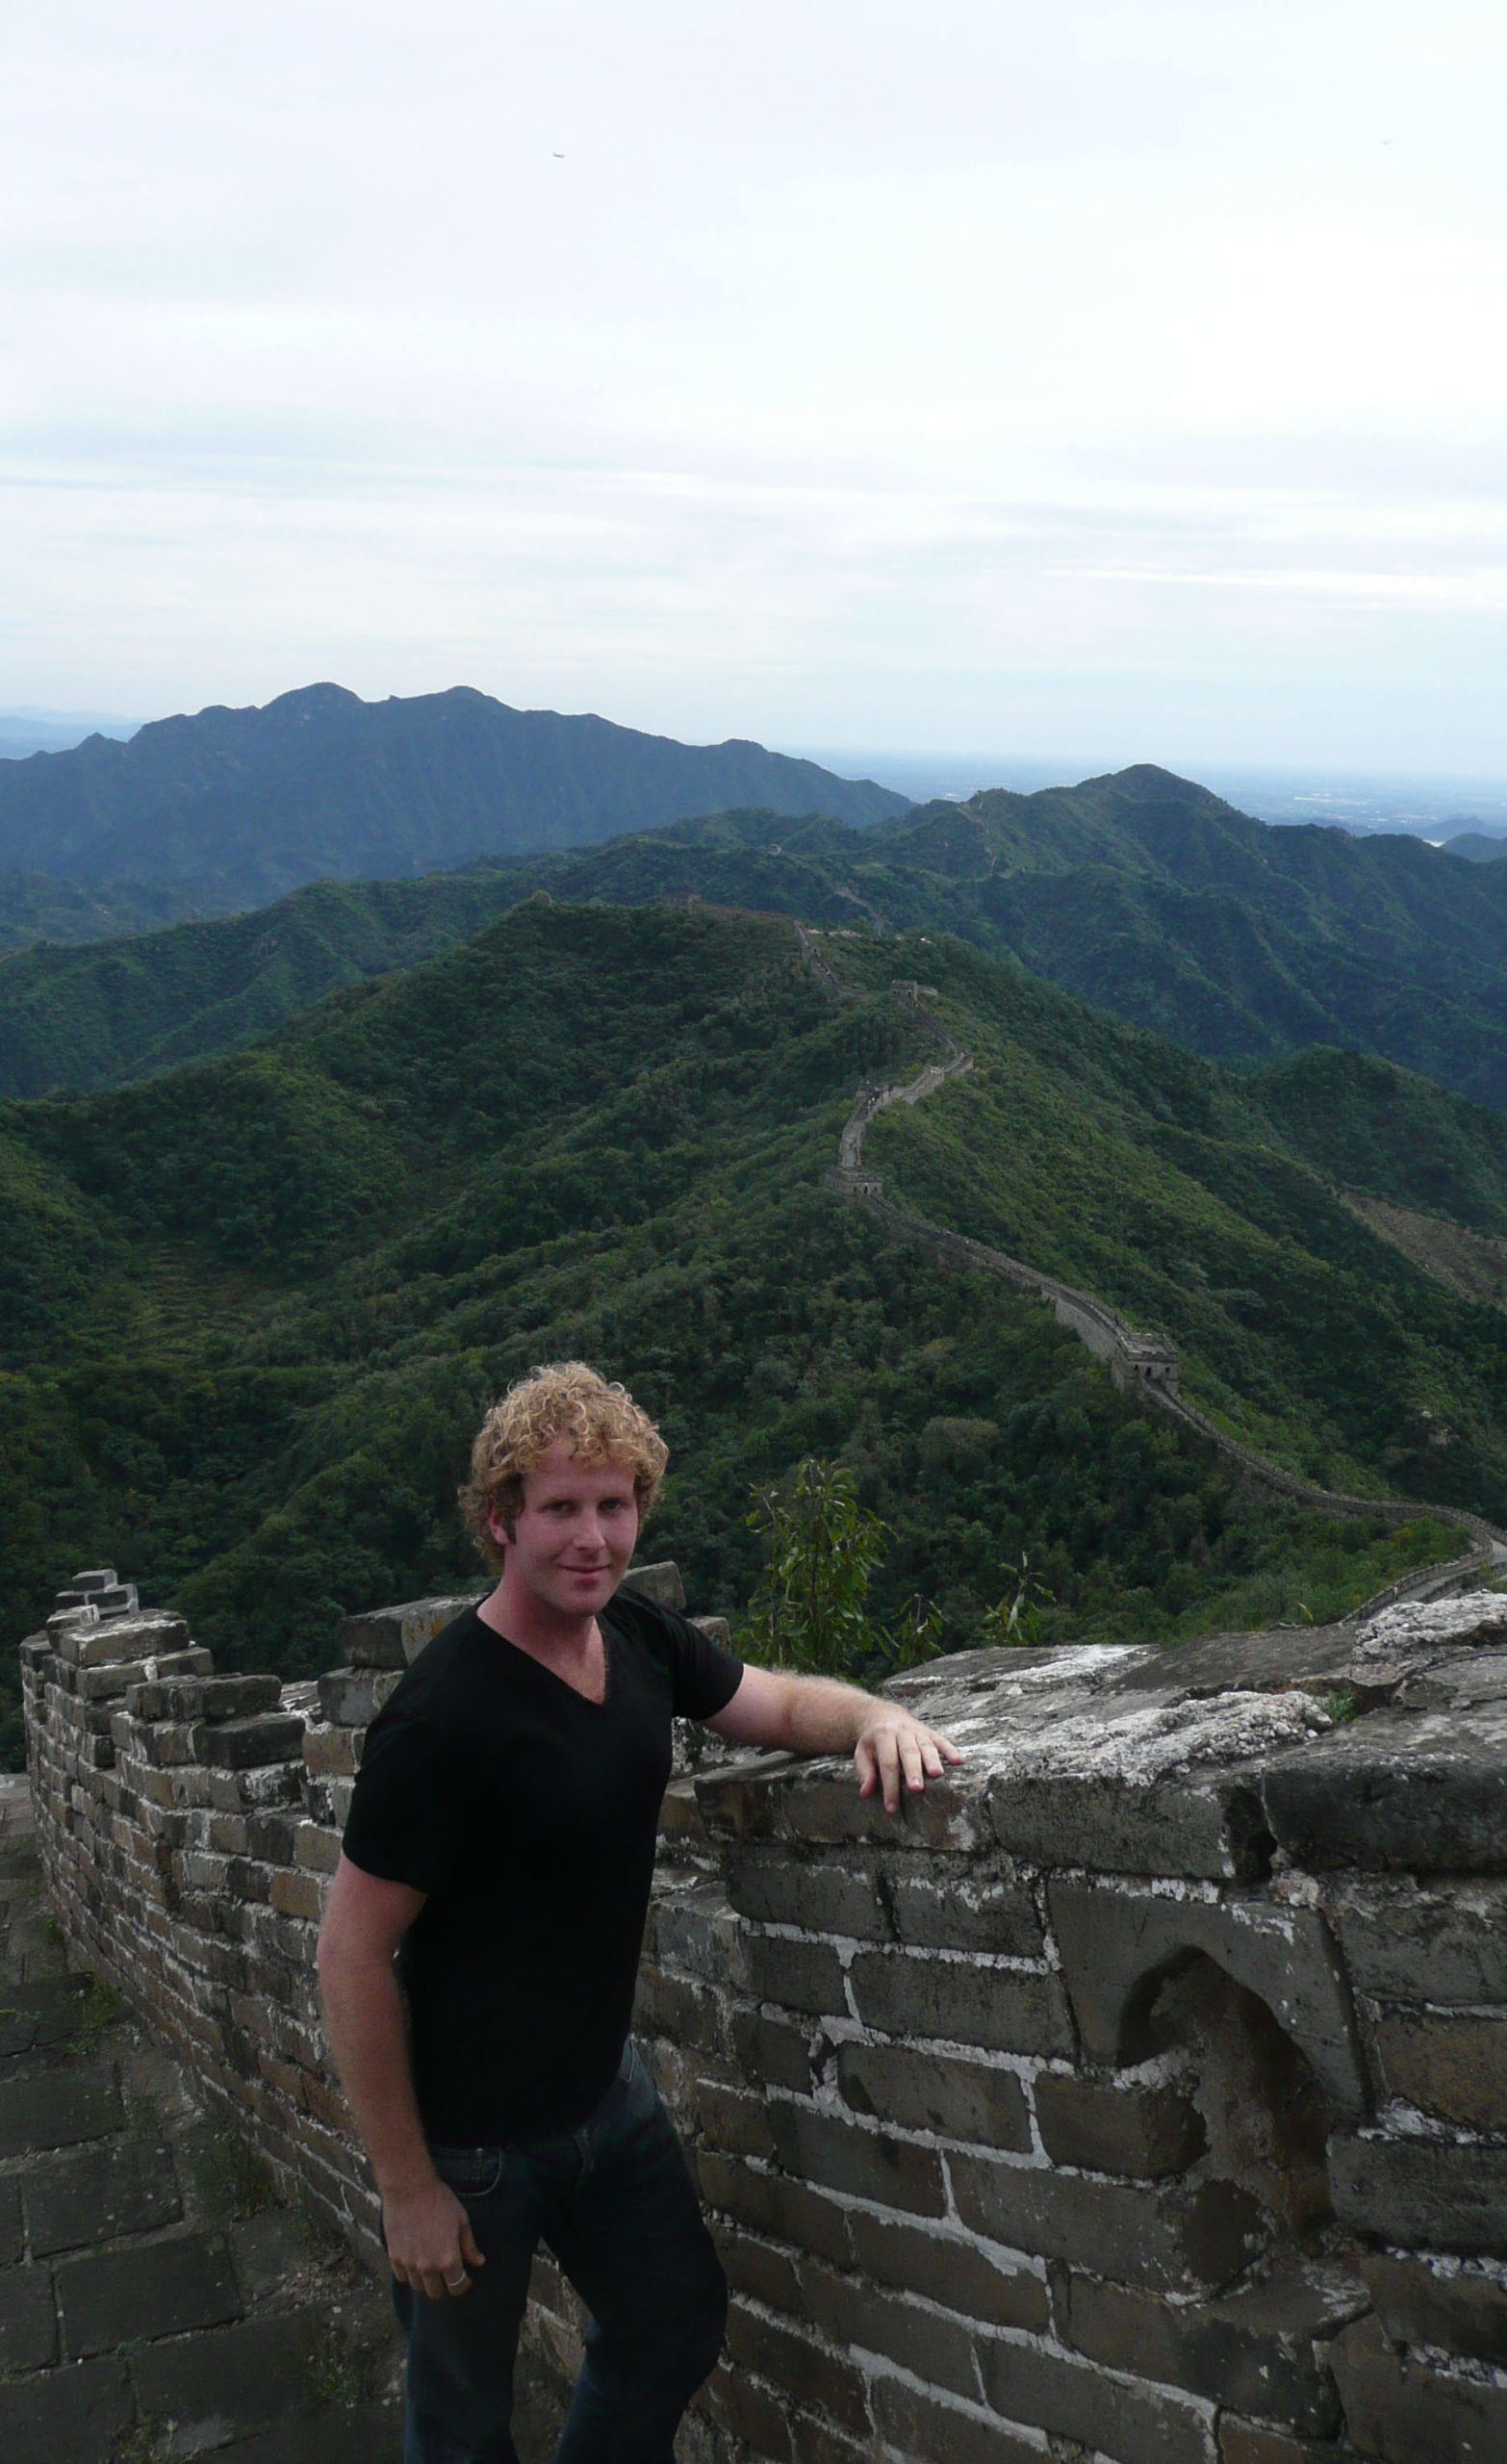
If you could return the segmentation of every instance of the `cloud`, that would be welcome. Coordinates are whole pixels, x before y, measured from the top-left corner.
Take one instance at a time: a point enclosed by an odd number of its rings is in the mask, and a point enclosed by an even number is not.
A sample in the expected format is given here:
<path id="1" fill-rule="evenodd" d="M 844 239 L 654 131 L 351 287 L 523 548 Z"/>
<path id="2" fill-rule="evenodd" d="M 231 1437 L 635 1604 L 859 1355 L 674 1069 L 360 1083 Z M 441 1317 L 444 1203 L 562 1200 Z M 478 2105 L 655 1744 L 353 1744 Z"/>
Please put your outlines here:
<path id="1" fill-rule="evenodd" d="M 62 0 L 20 24 L 0 102 L 0 512 L 11 589 L 8 698 L 159 707 L 260 695 L 326 673 L 371 693 L 469 680 L 514 699 L 576 700 L 651 724 L 855 739 L 877 708 L 898 742 L 989 741 L 1002 705 L 1045 726 L 1104 745 L 1103 713 L 1130 709 L 1243 757 L 1290 723 L 1307 750 L 1362 759 L 1381 725 L 1425 763 L 1498 742 L 1478 679 L 1501 650 L 1506 213 L 1496 121 L 1507 21 L 1474 0 L 1443 0 L 1427 24 L 1392 0 L 1319 0 L 1300 14 L 1252 0 L 1073 0 L 1054 13 L 1012 0 L 707 10 L 702 3 L 441 0 L 421 19 L 388 0 L 186 13 L 176 0 Z"/>

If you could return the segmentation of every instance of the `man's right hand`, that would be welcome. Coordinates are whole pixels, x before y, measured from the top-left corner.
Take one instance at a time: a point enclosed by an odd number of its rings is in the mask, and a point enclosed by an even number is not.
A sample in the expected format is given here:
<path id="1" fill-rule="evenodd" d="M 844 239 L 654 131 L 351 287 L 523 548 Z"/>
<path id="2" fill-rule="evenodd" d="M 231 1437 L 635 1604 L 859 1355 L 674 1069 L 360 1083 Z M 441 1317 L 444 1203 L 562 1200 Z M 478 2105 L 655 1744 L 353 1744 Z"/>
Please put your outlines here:
<path id="1" fill-rule="evenodd" d="M 473 2272 L 486 2263 L 473 2238 L 466 2208 L 448 2187 L 436 2176 L 430 2183 L 414 2190 L 387 2194 L 383 2199 L 383 2230 L 394 2277 L 433 2300 L 460 2297 L 471 2289 Z"/>

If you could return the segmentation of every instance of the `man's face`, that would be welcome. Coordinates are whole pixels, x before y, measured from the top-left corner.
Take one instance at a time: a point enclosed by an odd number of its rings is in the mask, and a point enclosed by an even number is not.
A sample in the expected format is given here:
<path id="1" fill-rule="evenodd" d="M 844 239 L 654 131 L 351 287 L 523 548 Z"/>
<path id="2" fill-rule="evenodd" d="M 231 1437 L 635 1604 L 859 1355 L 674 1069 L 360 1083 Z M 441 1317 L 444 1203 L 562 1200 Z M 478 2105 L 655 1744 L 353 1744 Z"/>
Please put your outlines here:
<path id="1" fill-rule="evenodd" d="M 494 1537 L 506 1551 L 504 1581 L 524 1586 L 541 1604 L 571 1616 L 594 1616 L 613 1597 L 629 1564 L 638 1538 L 639 1517 L 631 1466 L 617 1460 L 583 1468 L 563 1441 L 552 1446 L 524 1478 L 523 1502 L 509 1534 L 494 1508 L 490 1523 Z"/>

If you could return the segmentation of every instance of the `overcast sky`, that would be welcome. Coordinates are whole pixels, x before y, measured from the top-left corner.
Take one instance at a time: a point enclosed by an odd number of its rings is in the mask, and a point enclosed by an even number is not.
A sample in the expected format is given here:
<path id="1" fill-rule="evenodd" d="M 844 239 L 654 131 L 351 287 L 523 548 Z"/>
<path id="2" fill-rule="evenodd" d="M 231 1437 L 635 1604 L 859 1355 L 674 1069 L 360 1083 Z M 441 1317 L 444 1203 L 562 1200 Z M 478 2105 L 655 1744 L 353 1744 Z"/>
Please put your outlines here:
<path id="1" fill-rule="evenodd" d="M 584 709 L 690 737 L 1198 762 L 1261 760 L 1506 772 L 1507 569 L 1507 16 L 1498 0 L 428 0 L 52 1 L 12 15 L 0 62 L 0 702 L 154 714 L 333 678 L 370 698 L 470 682 L 518 704 Z"/>

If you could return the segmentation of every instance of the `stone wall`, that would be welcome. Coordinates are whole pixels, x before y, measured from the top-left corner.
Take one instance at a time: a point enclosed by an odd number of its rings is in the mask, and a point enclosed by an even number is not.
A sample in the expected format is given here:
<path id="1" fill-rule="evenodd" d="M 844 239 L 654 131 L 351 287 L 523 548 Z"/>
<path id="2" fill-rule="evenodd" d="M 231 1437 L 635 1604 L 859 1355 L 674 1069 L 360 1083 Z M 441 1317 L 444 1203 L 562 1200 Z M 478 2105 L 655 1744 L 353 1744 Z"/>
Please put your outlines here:
<path id="1" fill-rule="evenodd" d="M 961 1770 L 886 1820 L 836 1764 L 763 1758 L 689 1770 L 671 1786 L 644 1973 L 639 2032 L 691 2150 L 735 2291 L 728 2356 L 686 2436 L 686 2454 L 734 2464 L 919 2459 L 921 2464 L 1488 2464 L 1507 2448 L 1507 1603 L 1486 1593 L 1350 1627 L 1212 1639 L 1170 1657 L 1137 1649 L 965 1654 L 895 1682 L 966 1748 Z M 64 1613 L 21 1647 L 38 1831 L 61 1919 L 85 1959 L 111 1976 L 280 2169 L 374 2250 L 374 2203 L 324 2065 L 314 2003 L 313 1934 L 367 1720 L 454 1603 L 388 1610 L 340 1629 L 343 1664 L 311 1689 L 215 1675 L 175 1618 Z M 568 2298 L 542 2266 L 527 2336 L 536 2360 L 568 2368 L 576 2326 Z"/>
<path id="2" fill-rule="evenodd" d="M 1456 1525 L 1472 1541 L 1470 1563 L 1488 1577 L 1507 1563 L 1507 1533 L 1469 1510 L 1407 1498 L 1377 1498 L 1334 1491 L 1290 1472 L 1232 1436 L 1180 1394 L 1180 1355 L 1169 1338 L 1138 1329 L 1095 1296 L 1060 1281 L 997 1247 L 910 1215 L 886 1195 L 881 1174 L 863 1161 L 865 1133 L 879 1114 L 896 1101 L 915 1105 L 974 1064 L 938 1016 L 924 1006 L 935 988 L 900 979 L 888 987 L 893 1004 L 914 1012 L 945 1052 L 945 1062 L 927 1065 L 907 1084 L 861 1083 L 840 1134 L 837 1163 L 824 1172 L 825 1186 L 871 1215 L 888 1231 L 945 1263 L 972 1267 L 1042 1302 L 1107 1367 L 1117 1389 L 1135 1392 L 1191 1437 L 1265 1489 L 1338 1520 L 1363 1514 L 1399 1525 L 1428 1515 Z M 858 997 L 835 974 L 808 927 L 794 925 L 803 960 L 837 998 Z M 1454 1587 L 1459 1568 L 1453 1559 L 1404 1578 L 1403 1588 L 1415 1596 Z"/>

